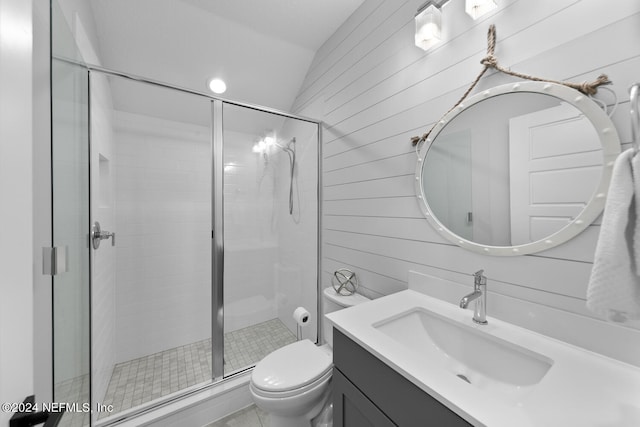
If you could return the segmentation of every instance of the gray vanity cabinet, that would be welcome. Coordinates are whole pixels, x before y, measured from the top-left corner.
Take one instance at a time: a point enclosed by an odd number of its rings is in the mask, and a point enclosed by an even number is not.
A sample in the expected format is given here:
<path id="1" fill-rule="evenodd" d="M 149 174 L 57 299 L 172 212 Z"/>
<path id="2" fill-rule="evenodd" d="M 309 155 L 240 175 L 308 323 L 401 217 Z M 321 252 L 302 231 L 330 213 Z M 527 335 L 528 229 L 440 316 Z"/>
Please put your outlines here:
<path id="1" fill-rule="evenodd" d="M 449 427 L 470 426 L 470 424 L 412 383 L 339 331 L 334 328 L 333 337 L 334 360 L 333 383 L 334 427 L 385 427 L 389 426 L 412 427 Z"/>
<path id="2" fill-rule="evenodd" d="M 341 373 L 339 369 L 334 368 L 332 377 L 334 393 L 334 427 L 348 426 L 367 427 L 392 427 L 397 426 L 387 416 Z"/>

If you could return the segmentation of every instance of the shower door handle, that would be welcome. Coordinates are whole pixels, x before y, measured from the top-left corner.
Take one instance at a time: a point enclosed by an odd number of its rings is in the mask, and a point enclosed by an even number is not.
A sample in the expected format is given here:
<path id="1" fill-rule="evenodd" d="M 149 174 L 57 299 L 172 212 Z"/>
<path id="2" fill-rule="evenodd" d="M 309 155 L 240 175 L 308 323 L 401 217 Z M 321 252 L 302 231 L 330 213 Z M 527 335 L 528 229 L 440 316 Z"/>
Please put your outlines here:
<path id="1" fill-rule="evenodd" d="M 115 246 L 115 232 L 103 231 L 101 228 L 100 224 L 97 220 L 92 227 L 90 238 L 93 248 L 97 250 L 99 248 L 101 241 L 107 239 L 111 238 L 112 246 Z"/>

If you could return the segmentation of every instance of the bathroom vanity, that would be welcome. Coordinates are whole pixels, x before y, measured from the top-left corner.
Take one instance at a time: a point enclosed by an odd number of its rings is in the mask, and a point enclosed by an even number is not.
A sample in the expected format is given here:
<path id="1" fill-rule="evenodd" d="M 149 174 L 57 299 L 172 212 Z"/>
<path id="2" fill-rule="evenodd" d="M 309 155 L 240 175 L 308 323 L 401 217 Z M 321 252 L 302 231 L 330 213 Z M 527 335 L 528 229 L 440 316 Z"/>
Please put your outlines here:
<path id="1" fill-rule="evenodd" d="M 334 403 L 334 427 L 371 427 L 395 426 L 448 427 L 469 426 L 470 424 L 388 366 L 338 330 L 333 331 L 334 347 L 333 394 Z"/>
<path id="2" fill-rule="evenodd" d="M 512 324 L 487 316 L 488 324 L 482 326 L 472 321 L 472 312 L 440 299 L 409 289 L 350 308 L 325 315 L 333 326 L 334 372 L 334 422 L 336 427 L 387 426 L 481 426 L 498 427 L 579 426 L 583 427 L 622 426 L 640 426 L 640 368 L 606 357 Z"/>

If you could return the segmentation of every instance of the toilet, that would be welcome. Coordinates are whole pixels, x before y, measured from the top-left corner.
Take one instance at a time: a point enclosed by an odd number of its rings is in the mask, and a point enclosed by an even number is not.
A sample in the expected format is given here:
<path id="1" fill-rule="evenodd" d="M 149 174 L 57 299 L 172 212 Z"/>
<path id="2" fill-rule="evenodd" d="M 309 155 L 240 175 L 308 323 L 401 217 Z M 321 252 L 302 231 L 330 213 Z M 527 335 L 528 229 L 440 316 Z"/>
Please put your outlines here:
<path id="1" fill-rule="evenodd" d="M 269 354 L 254 367 L 251 378 L 250 389 L 253 400 L 258 407 L 270 414 L 272 426 L 291 427 L 312 426 L 312 420 L 322 411 L 330 396 L 330 383 L 333 365 L 332 344 L 332 329 L 328 322 L 323 322 L 323 333 L 327 344 L 319 346 L 307 339 L 287 345 Z M 337 294 L 333 288 L 326 288 L 323 293 L 324 300 L 323 309 L 324 314 L 365 302 L 370 299 L 358 294 L 344 296 Z"/>

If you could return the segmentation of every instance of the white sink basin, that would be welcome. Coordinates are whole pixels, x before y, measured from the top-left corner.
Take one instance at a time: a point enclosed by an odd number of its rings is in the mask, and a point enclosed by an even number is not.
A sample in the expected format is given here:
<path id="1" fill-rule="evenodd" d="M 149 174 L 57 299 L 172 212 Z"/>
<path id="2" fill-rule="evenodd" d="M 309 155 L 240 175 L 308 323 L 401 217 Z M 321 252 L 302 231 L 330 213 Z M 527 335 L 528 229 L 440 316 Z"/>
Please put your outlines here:
<path id="1" fill-rule="evenodd" d="M 474 426 L 495 427 L 581 426 L 586 427 L 619 426 L 640 426 L 640 369 L 573 346 L 489 316 L 487 325 L 473 324 L 471 310 L 462 310 L 458 306 L 410 289 L 325 315 L 327 319 L 339 330 L 407 379 Z M 462 296 L 467 289 L 463 287 L 457 292 Z"/>
<path id="2" fill-rule="evenodd" d="M 397 342 L 407 347 L 407 351 L 416 352 L 424 357 L 425 364 L 437 365 L 470 384 L 481 389 L 490 389 L 511 400 L 518 400 L 529 387 L 539 383 L 553 365 L 552 360 L 540 354 L 488 334 L 481 332 L 486 326 L 473 326 L 462 324 L 420 307 L 416 307 L 408 311 L 375 323 L 373 327 L 387 335 Z"/>

